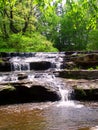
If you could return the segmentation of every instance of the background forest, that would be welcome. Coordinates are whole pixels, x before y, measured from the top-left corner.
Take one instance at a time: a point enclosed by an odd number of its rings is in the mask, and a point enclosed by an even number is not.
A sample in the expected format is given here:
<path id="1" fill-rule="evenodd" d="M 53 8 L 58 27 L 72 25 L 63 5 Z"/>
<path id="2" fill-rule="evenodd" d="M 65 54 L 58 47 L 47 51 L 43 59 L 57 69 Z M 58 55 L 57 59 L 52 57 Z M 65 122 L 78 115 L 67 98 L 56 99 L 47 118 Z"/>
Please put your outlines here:
<path id="1" fill-rule="evenodd" d="M 98 1 L 96 0 L 66 0 L 66 2 L 61 0 L 1 0 L 0 3 L 0 52 L 40 52 L 38 51 L 47 52 L 61 51 L 84 50 L 97 50 L 98 48 Z"/>

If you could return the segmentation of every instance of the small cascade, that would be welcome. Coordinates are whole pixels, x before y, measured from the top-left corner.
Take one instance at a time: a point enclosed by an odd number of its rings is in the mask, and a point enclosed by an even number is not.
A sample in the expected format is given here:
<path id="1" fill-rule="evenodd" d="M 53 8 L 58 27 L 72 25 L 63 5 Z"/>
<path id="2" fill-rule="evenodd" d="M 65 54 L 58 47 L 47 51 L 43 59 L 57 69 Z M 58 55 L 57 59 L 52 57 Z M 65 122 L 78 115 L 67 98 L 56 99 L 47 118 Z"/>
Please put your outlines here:
<path id="1" fill-rule="evenodd" d="M 58 105 L 56 106 L 59 107 L 68 107 L 81 108 L 83 107 L 83 105 L 77 104 L 72 100 L 70 100 L 71 95 L 72 91 L 73 90 L 68 89 L 64 89 L 60 86 L 59 85 L 59 90 L 61 97 L 61 99 Z"/>
<path id="2" fill-rule="evenodd" d="M 25 53 L 27 54 L 23 53 L 19 53 L 21 54 L 17 53 L 13 54 L 12 53 L 8 56 L 11 56 L 9 61 L 11 65 L 11 70 L 14 71 L 29 71 L 33 69 L 35 62 L 36 64 L 39 63 L 37 64 L 44 62 L 42 63 L 47 63 L 47 62 L 50 63 L 50 67 L 49 64 L 48 65 L 50 70 L 59 70 L 61 69 L 63 65 L 63 61 L 65 54 L 63 53 L 29 53 L 31 54 L 27 53 L 29 54 Z M 47 67 L 46 67 L 47 69 L 49 68 Z"/>
<path id="3" fill-rule="evenodd" d="M 11 66 L 11 70 L 14 71 L 30 71 L 30 63 L 25 61 L 25 59 L 23 58 L 17 57 L 12 58 L 10 60 Z"/>
<path id="4" fill-rule="evenodd" d="M 59 88 L 59 91 L 61 95 L 61 101 L 63 102 L 68 101 L 69 91 L 65 89 Z"/>
<path id="5" fill-rule="evenodd" d="M 11 65 L 11 70 L 14 71 L 30 71 L 30 64 L 25 62 L 20 63 L 16 62 L 13 62 Z"/>
<path id="6" fill-rule="evenodd" d="M 18 78 L 16 74 L 11 74 L 13 73 L 9 74 L 6 74 L 0 75 L 0 80 L 1 84 L 3 81 L 4 83 L 9 82 L 14 82 L 12 81 L 17 82 L 18 80 Z"/>

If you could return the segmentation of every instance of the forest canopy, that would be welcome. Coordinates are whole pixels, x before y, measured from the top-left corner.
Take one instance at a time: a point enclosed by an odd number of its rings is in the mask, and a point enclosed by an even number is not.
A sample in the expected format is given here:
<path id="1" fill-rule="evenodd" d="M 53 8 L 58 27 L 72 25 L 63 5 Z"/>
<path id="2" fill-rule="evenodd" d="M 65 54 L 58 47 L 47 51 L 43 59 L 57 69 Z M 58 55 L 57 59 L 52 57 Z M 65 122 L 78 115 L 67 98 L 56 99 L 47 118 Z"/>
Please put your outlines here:
<path id="1" fill-rule="evenodd" d="M 66 2 L 65 2 L 61 0 L 13 0 L 1 0 L 0 3 L 0 51 L 3 52 L 37 52 L 42 51 L 42 52 L 46 51 L 47 52 L 62 51 L 83 50 L 97 50 L 98 48 L 98 4 L 97 0 L 66 0 Z"/>

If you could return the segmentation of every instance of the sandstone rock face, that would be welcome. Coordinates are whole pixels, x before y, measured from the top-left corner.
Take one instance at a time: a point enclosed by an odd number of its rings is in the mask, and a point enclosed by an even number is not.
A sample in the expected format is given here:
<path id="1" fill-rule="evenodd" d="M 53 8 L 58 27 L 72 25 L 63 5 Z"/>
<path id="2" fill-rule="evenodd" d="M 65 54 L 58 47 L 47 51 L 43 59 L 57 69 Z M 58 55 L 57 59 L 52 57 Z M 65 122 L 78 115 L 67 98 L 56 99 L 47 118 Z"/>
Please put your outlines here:
<path id="1" fill-rule="evenodd" d="M 82 53 L 84 52 L 72 52 L 74 53 L 71 52 L 69 53 L 65 56 L 65 68 L 68 69 L 80 68 L 81 69 L 87 69 L 91 67 L 96 68 L 97 65 L 98 67 L 98 52 L 94 53 L 95 52 L 90 52 L 92 53 L 88 52 L 89 53 L 86 52 Z"/>
<path id="2" fill-rule="evenodd" d="M 38 62 L 32 62 L 28 63 L 30 64 L 30 70 L 46 70 L 50 68 L 51 68 L 51 63 L 46 61 L 42 61 Z M 3 72 L 8 72 L 12 71 L 12 66 L 10 62 L 8 61 L 6 62 L 4 61 L 0 63 L 0 71 Z"/>
<path id="3" fill-rule="evenodd" d="M 11 71 L 11 64 L 8 62 L 4 62 L 0 63 L 0 71 L 3 72 L 7 72 Z"/>
<path id="4" fill-rule="evenodd" d="M 40 61 L 38 62 L 31 62 L 30 65 L 30 70 L 46 70 L 50 68 L 51 68 L 51 63 L 47 61 Z"/>
<path id="5" fill-rule="evenodd" d="M 64 70 L 62 71 L 58 71 L 58 77 L 66 78 L 69 79 L 67 78 L 72 79 L 97 79 L 98 77 L 98 71 L 96 70 Z"/>
<path id="6" fill-rule="evenodd" d="M 92 101 L 98 100 L 98 81 L 91 81 L 93 82 L 89 81 L 88 82 L 82 83 L 80 83 L 74 86 L 75 98 L 75 99 L 80 100 L 94 100 Z"/>
<path id="7" fill-rule="evenodd" d="M 55 89 L 56 88 L 53 88 L 47 85 L 47 87 L 45 84 L 41 84 L 37 82 L 32 82 L 23 81 L 19 82 L 16 83 L 15 81 L 15 83 L 7 84 L 0 85 L 0 104 L 18 103 L 33 102 L 51 101 L 55 101 L 60 100 L 60 96 L 59 95 Z"/>
<path id="8" fill-rule="evenodd" d="M 78 79 L 63 79 L 67 86 L 70 86 L 73 90 L 73 96 L 72 94 L 73 97 L 72 98 L 76 100 L 80 100 L 85 101 L 83 100 L 88 101 L 96 101 L 97 100 L 98 102 L 98 80 L 96 79 L 92 80 L 80 79 L 76 80 Z"/>
<path id="9" fill-rule="evenodd" d="M 29 71 L 26 71 L 26 73 L 22 72 L 21 68 L 19 74 L 15 74 L 18 76 L 18 81 L 15 82 L 8 82 L 5 80 L 6 83 L 1 84 L 0 87 L 0 104 L 12 103 L 31 102 L 51 101 L 55 101 L 60 100 L 61 97 L 60 97 L 58 89 L 56 86 L 52 86 L 54 82 L 53 78 L 49 78 L 51 79 L 47 82 L 46 81 L 48 78 L 46 74 L 41 72 L 47 72 L 45 71 L 49 72 L 48 74 L 52 72 L 57 77 L 64 78 L 62 79 L 66 80 L 65 84 L 67 84 L 74 89 L 75 95 L 75 99 L 80 100 L 98 100 L 98 82 L 95 83 L 91 81 L 93 80 L 97 80 L 98 78 L 98 70 L 88 70 L 89 67 L 96 67 L 98 64 L 98 54 L 96 53 L 86 53 L 86 54 L 78 52 L 67 52 L 66 55 L 65 60 L 60 62 L 60 66 L 58 63 L 59 62 L 58 57 L 53 60 L 45 60 L 47 61 L 35 60 L 34 62 L 29 61 Z M 36 54 L 36 53 L 27 54 L 25 53 L 9 53 L 11 54 L 2 53 L 2 56 L 5 56 L 1 59 L 0 66 L 0 71 L 3 72 L 7 72 L 11 71 L 12 67 L 10 60 L 10 56 L 14 59 L 16 55 L 17 56 L 21 57 L 23 62 L 24 60 L 24 56 L 29 57 L 30 56 L 34 58 Z M 31 80 L 28 80 L 28 72 L 31 70 L 35 70 L 31 72 L 37 72 Z M 51 70 L 50 72 L 50 68 L 54 67 L 54 68 L 58 67 L 55 65 L 59 65 L 59 70 L 52 69 Z M 81 82 L 81 78 L 82 79 L 88 80 L 85 82 Z M 54 57 L 55 56 L 48 57 L 49 59 Z M 76 71 L 75 68 L 79 68 Z M 18 58 L 15 62 L 17 62 Z M 60 70 L 61 68 L 64 70 Z M 11 78 L 9 77 L 7 76 L 7 78 Z M 76 83 L 76 79 L 78 80 Z M 20 62 L 21 64 L 21 59 Z M 51 80 L 52 79 L 52 83 Z"/>
<path id="10" fill-rule="evenodd" d="M 75 57 L 74 56 L 71 60 L 76 64 L 84 68 L 94 67 L 98 65 L 98 54 L 84 54 L 86 55 L 82 55 Z"/>

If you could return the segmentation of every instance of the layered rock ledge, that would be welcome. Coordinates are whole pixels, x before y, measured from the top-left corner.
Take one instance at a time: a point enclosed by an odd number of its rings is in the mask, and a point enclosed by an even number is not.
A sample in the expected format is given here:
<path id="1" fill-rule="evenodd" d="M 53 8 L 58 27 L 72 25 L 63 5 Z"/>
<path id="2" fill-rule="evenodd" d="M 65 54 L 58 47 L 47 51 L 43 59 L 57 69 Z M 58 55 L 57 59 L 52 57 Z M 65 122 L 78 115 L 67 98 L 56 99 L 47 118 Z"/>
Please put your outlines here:
<path id="1" fill-rule="evenodd" d="M 17 81 L 19 82 L 9 83 L 4 83 L 0 85 L 0 104 L 18 103 L 32 102 L 36 102 L 51 101 L 55 101 L 60 100 L 60 96 L 58 91 L 55 89 L 58 89 L 50 86 L 48 85 L 50 84 L 40 83 L 36 81 L 29 82 L 27 81 Z"/>
<path id="2" fill-rule="evenodd" d="M 38 70 L 36 71 L 41 70 L 46 70 L 50 68 L 51 68 L 52 65 L 53 64 L 47 61 L 39 61 L 37 62 L 30 62 L 28 63 L 30 68 L 28 69 L 33 70 Z M 2 61 L 0 64 L 0 71 L 3 72 L 9 72 L 14 71 L 14 65 L 8 61 Z M 21 69 L 22 69 L 22 68 L 21 67 Z"/>
<path id="3" fill-rule="evenodd" d="M 62 78 L 62 82 L 66 83 L 65 88 L 68 86 L 74 90 L 74 98 L 77 100 L 98 100 L 98 52 L 91 53 L 91 52 L 87 53 L 75 52 L 66 52 L 64 61 L 62 62 L 63 70 L 58 71 L 54 71 L 54 75 L 57 77 Z M 52 84 L 48 84 L 44 82 L 44 83 L 40 81 L 24 81 L 27 79 L 27 75 L 23 74 L 22 75 L 18 75 L 18 80 L 20 81 L 12 83 L 8 82 L 0 84 L 0 104 L 12 103 L 31 102 L 50 101 L 55 101 L 60 100 L 61 97 L 60 96 L 57 88 L 56 87 L 52 87 Z M 51 62 L 45 61 L 40 61 L 38 62 L 30 62 L 30 70 L 39 70 L 37 71 L 43 70 L 43 71 L 48 69 L 51 68 Z M 8 54 L 4 53 L 2 53 L 2 57 L 0 63 L 0 71 L 3 72 L 8 72 L 12 70 L 12 67 L 9 61 L 10 57 L 8 57 Z M 10 55 L 13 56 L 17 54 L 13 53 Z M 35 55 L 35 53 L 31 54 L 25 56 L 34 55 Z M 38 78 L 39 76 L 40 75 L 36 75 L 35 78 Z"/>
<path id="4" fill-rule="evenodd" d="M 67 79 L 63 78 L 63 80 L 62 78 L 63 82 L 65 82 L 68 87 L 69 85 L 71 89 L 72 88 L 74 92 L 73 93 L 73 99 L 77 100 L 81 100 L 85 101 L 83 100 L 88 101 L 98 101 L 98 79 L 89 80 L 85 79 Z"/>
<path id="5" fill-rule="evenodd" d="M 62 78 L 73 79 L 90 79 L 88 80 L 92 79 L 90 80 L 95 79 L 97 79 L 98 77 L 98 70 L 61 70 L 63 71 L 54 72 L 55 76 L 58 72 L 58 75 L 57 76 Z"/>

